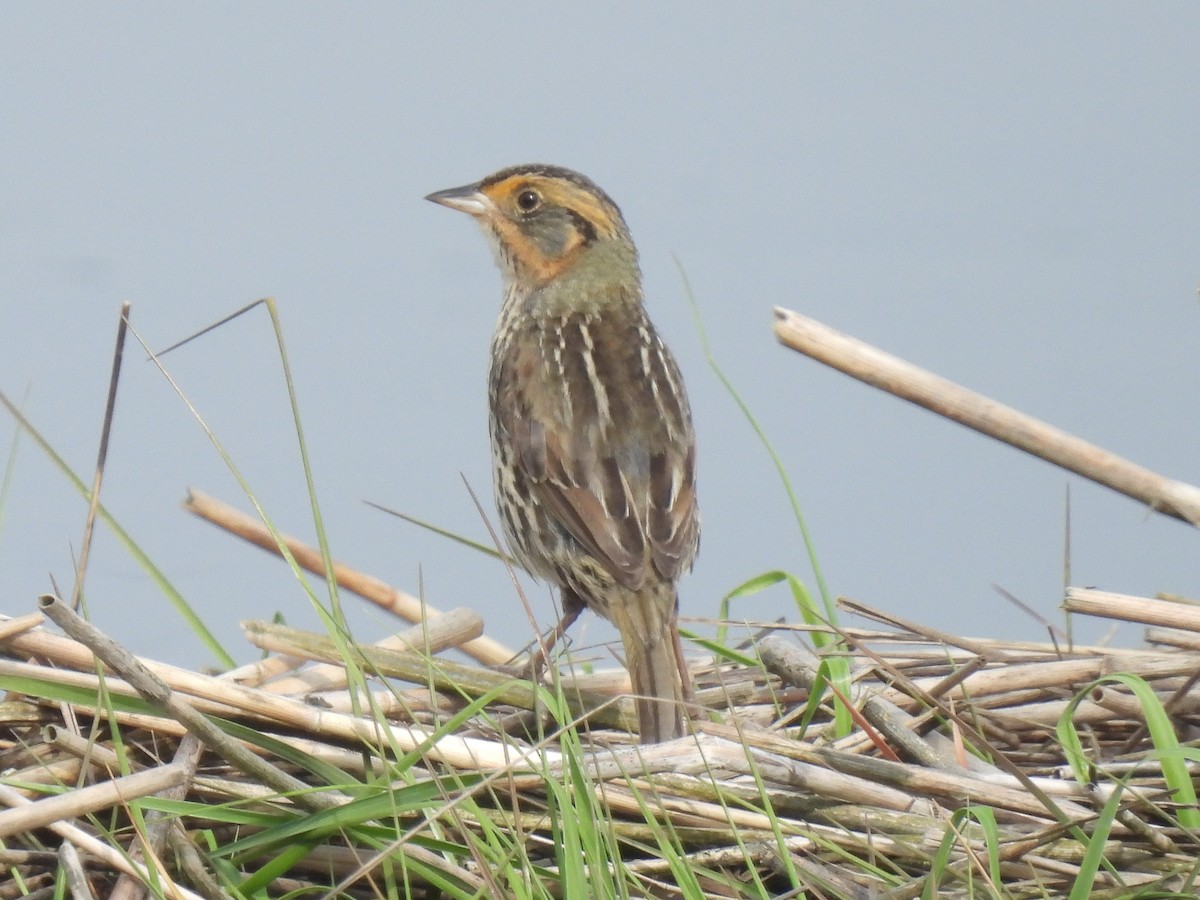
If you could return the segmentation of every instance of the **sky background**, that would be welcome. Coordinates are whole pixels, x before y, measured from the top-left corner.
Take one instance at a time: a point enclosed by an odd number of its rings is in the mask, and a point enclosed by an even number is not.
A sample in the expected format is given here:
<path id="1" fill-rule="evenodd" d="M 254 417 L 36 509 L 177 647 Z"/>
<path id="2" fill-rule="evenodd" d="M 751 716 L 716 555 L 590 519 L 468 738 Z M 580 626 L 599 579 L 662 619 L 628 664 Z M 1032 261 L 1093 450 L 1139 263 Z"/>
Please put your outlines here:
<path id="1" fill-rule="evenodd" d="M 812 586 L 812 572 L 779 479 L 747 422 L 708 366 L 674 257 L 685 269 L 717 359 L 777 448 L 795 487 L 831 591 L 960 634 L 1042 640 L 1044 629 L 999 598 L 995 584 L 1061 622 L 1066 487 L 1072 489 L 1070 582 L 1129 594 L 1199 593 L 1196 530 L 827 369 L 776 344 L 771 308 L 785 305 L 1172 477 L 1199 483 L 1200 7 L 1195 4 L 756 4 L 704 13 L 693 3 L 584 7 L 513 4 L 419 8 L 387 4 L 22 4 L 0 6 L 0 384 L 72 466 L 91 481 L 120 303 L 131 300 L 133 326 L 158 349 L 265 295 L 277 298 L 324 520 L 334 556 L 446 608 L 475 607 L 493 638 L 521 645 L 530 629 L 501 565 L 363 504 L 370 499 L 486 542 L 464 476 L 492 512 L 484 371 L 501 285 L 484 240 L 469 220 L 421 199 L 517 162 L 561 163 L 590 175 L 621 205 L 640 249 L 650 313 L 681 361 L 696 417 L 703 538 L 698 565 L 681 587 L 684 616 L 713 616 L 727 591 L 765 570 L 787 569 Z M 181 399 L 138 348 L 127 352 L 102 501 L 240 661 L 255 658 L 236 622 L 282 612 L 293 624 L 316 624 L 306 597 L 284 564 L 180 511 L 189 486 L 249 509 L 246 498 Z M 274 336 L 261 309 L 164 358 L 279 528 L 311 541 L 314 530 Z M 10 470 L 0 521 L 0 614 L 26 614 L 54 579 L 68 595 L 87 505 L 39 449 L 0 417 L 0 459 Z M 101 525 L 86 582 L 92 618 L 137 652 L 192 667 L 214 662 L 139 566 Z M 780 587 L 734 604 L 737 617 L 799 619 Z M 358 636 L 374 640 L 397 626 L 348 596 Z M 577 640 L 604 641 L 611 633 L 588 617 Z M 530 591 L 543 622 L 552 616 L 548 590 Z M 1083 621 L 1075 633 L 1096 640 L 1108 624 Z M 1136 642 L 1141 629 L 1126 625 L 1116 640 Z"/>

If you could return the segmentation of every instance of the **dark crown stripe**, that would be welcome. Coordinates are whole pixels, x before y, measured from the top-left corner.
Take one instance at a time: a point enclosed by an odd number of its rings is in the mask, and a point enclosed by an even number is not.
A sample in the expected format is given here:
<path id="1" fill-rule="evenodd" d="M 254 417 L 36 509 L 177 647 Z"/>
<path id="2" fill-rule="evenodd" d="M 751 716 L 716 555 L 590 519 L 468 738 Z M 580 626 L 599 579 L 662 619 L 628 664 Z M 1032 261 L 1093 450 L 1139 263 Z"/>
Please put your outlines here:
<path id="1" fill-rule="evenodd" d="M 503 169 L 487 177 L 480 183 L 480 187 L 484 188 L 518 176 L 543 177 L 565 180 L 593 194 L 612 207 L 619 210 L 618 206 L 607 193 L 588 177 L 564 167 L 544 164 L 522 164 Z"/>

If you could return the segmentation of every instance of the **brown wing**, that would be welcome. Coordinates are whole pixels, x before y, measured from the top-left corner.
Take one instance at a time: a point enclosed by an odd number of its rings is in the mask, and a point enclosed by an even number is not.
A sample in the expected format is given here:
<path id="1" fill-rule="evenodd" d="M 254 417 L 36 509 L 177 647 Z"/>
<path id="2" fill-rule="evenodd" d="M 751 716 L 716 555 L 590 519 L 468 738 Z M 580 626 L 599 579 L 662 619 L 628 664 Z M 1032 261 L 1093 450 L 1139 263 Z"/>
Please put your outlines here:
<path id="1" fill-rule="evenodd" d="M 516 364 L 528 376 L 517 380 L 495 412 L 517 448 L 517 456 L 534 494 L 553 518 L 622 585 L 637 590 L 654 569 L 661 578 L 673 580 L 692 564 L 698 544 L 698 510 L 695 497 L 695 457 L 690 413 L 676 364 L 638 308 L 638 318 L 622 327 L 581 315 L 565 318 L 550 339 L 557 351 L 530 353 Z"/>
<path id="2" fill-rule="evenodd" d="M 666 577 L 674 580 L 690 568 L 698 551 L 699 539 L 699 513 L 695 493 L 695 445 L 690 443 L 683 458 L 671 458 L 666 454 L 655 457 L 651 464 L 650 499 L 648 523 L 650 543 L 656 568 Z"/>

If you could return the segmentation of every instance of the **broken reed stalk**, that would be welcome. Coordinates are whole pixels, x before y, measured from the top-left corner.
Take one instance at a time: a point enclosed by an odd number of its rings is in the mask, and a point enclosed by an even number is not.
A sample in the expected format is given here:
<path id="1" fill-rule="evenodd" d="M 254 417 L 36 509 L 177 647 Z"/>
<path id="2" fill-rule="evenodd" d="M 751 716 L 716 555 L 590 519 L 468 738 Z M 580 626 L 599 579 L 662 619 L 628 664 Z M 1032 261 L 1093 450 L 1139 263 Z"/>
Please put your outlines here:
<path id="1" fill-rule="evenodd" d="M 333 572 L 338 585 L 373 603 L 377 606 L 411 623 L 421 622 L 426 616 L 433 617 L 441 614 L 428 604 L 381 581 L 343 564 L 334 561 Z M 201 492 L 192 490 L 183 503 L 185 510 L 271 553 L 282 556 L 272 535 L 259 520 Z M 461 645 L 458 649 L 485 665 L 503 665 L 512 661 L 518 654 L 498 641 L 482 635 Z M 324 576 L 324 566 L 319 552 L 293 537 L 282 534 L 282 539 L 298 564 L 310 572 Z"/>
<path id="2" fill-rule="evenodd" d="M 379 650 L 414 651 L 424 656 L 431 656 L 479 637 L 483 632 L 483 619 L 472 610 L 460 608 L 434 617 L 401 633 L 388 636 L 369 646 Z M 339 655 L 334 653 L 335 662 L 306 667 L 301 673 L 271 681 L 267 689 L 274 693 L 285 694 L 335 690 L 346 687 L 349 679 L 347 670 Z M 292 652 L 290 647 L 283 657 L 269 657 L 275 659 L 290 659 L 296 661 L 314 657 L 303 652 Z M 256 626 L 244 621 L 241 627 L 248 632 Z M 269 632 L 272 627 L 266 626 L 264 630 Z"/>
<path id="3" fill-rule="evenodd" d="M 151 795 L 181 784 L 189 775 L 183 767 L 169 764 L 74 790 L 28 804 L 23 804 L 0 812 L 0 839 L 6 839 L 17 834 L 23 834 L 61 820 L 83 817 L 124 802 Z"/>
<path id="4" fill-rule="evenodd" d="M 1105 486 L 1148 505 L 1156 511 L 1200 527 L 1200 487 L 1164 477 L 1050 425 L 965 388 L 795 312 L 776 307 L 774 332 L 782 344 L 855 378 Z"/>
<path id="5" fill-rule="evenodd" d="M 1200 606 L 1182 602 L 1137 597 L 1085 588 L 1068 587 L 1066 591 L 1063 607 L 1066 611 L 1157 626 L 1200 632 Z"/>

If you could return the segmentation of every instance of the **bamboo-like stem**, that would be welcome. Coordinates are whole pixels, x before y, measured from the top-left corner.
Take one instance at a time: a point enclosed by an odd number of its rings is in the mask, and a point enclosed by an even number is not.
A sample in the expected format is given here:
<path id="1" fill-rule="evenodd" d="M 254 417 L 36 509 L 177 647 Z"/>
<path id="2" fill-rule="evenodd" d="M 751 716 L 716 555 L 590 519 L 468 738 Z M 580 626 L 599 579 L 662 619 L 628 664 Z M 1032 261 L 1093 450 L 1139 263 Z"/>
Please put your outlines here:
<path id="1" fill-rule="evenodd" d="M 451 611 L 431 618 L 426 622 L 400 633 L 389 636 L 369 646 L 376 649 L 400 651 L 416 651 L 429 657 L 450 648 L 458 647 L 480 636 L 483 629 L 482 619 L 474 612 L 464 608 Z M 276 693 L 289 694 L 340 689 L 348 684 L 348 672 L 339 659 L 339 663 L 325 663 L 307 667 L 298 673 L 272 680 L 266 688 Z M 302 657 L 282 657 L 298 659 Z"/>
<path id="2" fill-rule="evenodd" d="M 1066 611 L 1195 632 L 1200 632 L 1200 606 L 1185 603 L 1118 594 L 1092 589 L 1069 587 L 1062 606 Z"/>
<path id="3" fill-rule="evenodd" d="M 430 605 L 379 580 L 341 563 L 334 562 L 333 569 L 338 585 L 373 603 L 377 606 L 411 623 L 441 614 Z M 272 535 L 259 520 L 199 491 L 191 490 L 183 503 L 185 510 L 271 553 L 279 555 L 279 550 Z M 488 636 L 481 636 L 463 644 L 459 649 L 484 665 L 502 665 L 510 662 L 517 656 L 516 652 Z M 296 538 L 282 534 L 283 540 L 298 564 L 310 572 L 324 576 L 324 566 L 319 552 Z"/>
<path id="4" fill-rule="evenodd" d="M 855 378 L 1140 501 L 1160 513 L 1200 526 L 1200 487 L 1169 479 L 1057 428 L 965 388 L 795 312 L 776 307 L 775 334 L 783 344 Z"/>
<path id="5" fill-rule="evenodd" d="M 145 866 L 131 862 L 121 853 L 82 829 L 66 821 L 60 819 L 47 823 L 48 828 L 86 853 L 97 858 L 118 871 L 135 875 L 147 883 L 151 883 L 151 876 Z M 200 895 L 180 885 L 171 883 L 169 877 L 160 867 L 157 874 L 160 881 L 168 882 L 169 896 L 176 896 L 183 900 L 205 900 Z M 13 807 L 23 807 L 38 802 L 27 800 L 11 787 L 0 784 L 0 802 Z"/>
<path id="6" fill-rule="evenodd" d="M 32 613 L 24 616 L 13 618 L 4 618 L 0 623 L 0 642 L 6 642 L 17 636 L 33 630 L 43 623 L 46 618 L 40 613 Z"/>
<path id="7" fill-rule="evenodd" d="M 43 727 L 43 737 L 48 746 L 53 746 L 72 756 L 85 761 L 95 770 L 112 773 L 120 771 L 120 761 L 118 755 L 110 748 L 102 744 L 87 740 L 75 732 L 69 731 L 57 725 L 52 724 Z"/>
<path id="8" fill-rule="evenodd" d="M 92 896 L 82 861 L 75 847 L 68 841 L 64 840 L 59 849 L 59 863 L 63 871 L 70 896 L 82 898 Z"/>
<path id="9" fill-rule="evenodd" d="M 1145 639 L 1147 643 L 1200 651 L 1200 633 L 1175 629 L 1155 628 L 1146 629 Z"/>
<path id="10" fill-rule="evenodd" d="M 979 701 L 990 696 L 1029 688 L 1073 690 L 1095 679 L 1117 671 L 1129 672 L 1150 679 L 1188 675 L 1200 664 L 1193 654 L 1177 653 L 1156 657 L 1133 658 L 1116 656 L 1076 658 L 991 668 L 976 672 L 946 694 L 947 699 Z M 912 701 L 904 691 L 897 688 L 886 688 L 880 695 L 904 708 L 912 705 Z M 927 691 L 941 679 L 923 677 L 913 679 L 914 686 Z"/>
<path id="11" fill-rule="evenodd" d="M 112 806 L 152 794 L 179 783 L 188 776 L 181 766 L 166 765 L 25 804 L 0 812 L 0 839 L 29 832 L 60 820 L 78 818 Z"/>
<path id="12" fill-rule="evenodd" d="M 865 698 L 861 703 L 860 710 L 869 723 L 886 735 L 891 742 L 910 757 L 927 766 L 939 768 L 962 769 L 951 757 L 928 744 L 909 727 L 913 717 L 877 695 Z M 811 691 L 815 683 L 821 659 L 798 643 L 787 641 L 777 635 L 768 635 L 757 642 L 758 656 L 767 670 L 780 676 L 786 684 L 792 684 Z"/>

